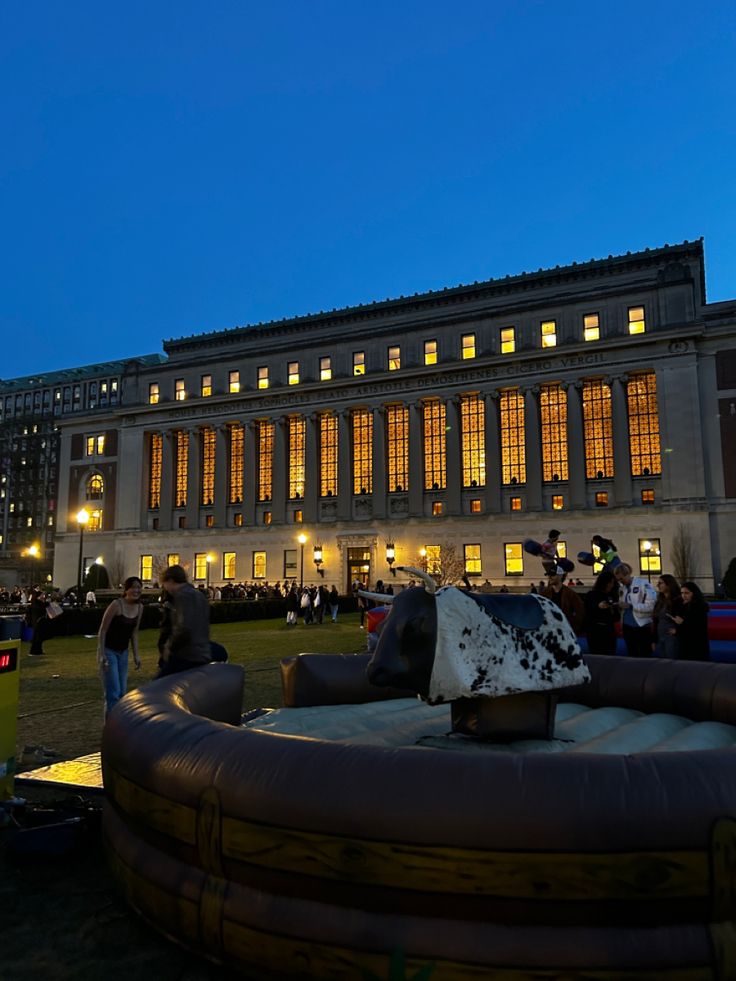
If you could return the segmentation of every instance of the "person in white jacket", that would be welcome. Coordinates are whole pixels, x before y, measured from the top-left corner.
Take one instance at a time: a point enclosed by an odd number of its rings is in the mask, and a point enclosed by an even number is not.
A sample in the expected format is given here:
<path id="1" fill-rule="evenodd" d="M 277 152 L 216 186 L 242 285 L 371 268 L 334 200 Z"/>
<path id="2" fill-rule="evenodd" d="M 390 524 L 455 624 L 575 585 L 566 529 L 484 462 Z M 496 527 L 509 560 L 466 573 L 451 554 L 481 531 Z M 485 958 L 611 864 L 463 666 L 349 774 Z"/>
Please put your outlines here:
<path id="1" fill-rule="evenodd" d="M 621 591 L 618 604 L 621 611 L 623 636 L 626 644 L 628 657 L 651 657 L 653 636 L 652 630 L 653 620 L 653 613 L 657 598 L 656 590 L 645 578 L 634 577 L 631 566 L 622 562 L 613 571 L 621 587 Z"/>

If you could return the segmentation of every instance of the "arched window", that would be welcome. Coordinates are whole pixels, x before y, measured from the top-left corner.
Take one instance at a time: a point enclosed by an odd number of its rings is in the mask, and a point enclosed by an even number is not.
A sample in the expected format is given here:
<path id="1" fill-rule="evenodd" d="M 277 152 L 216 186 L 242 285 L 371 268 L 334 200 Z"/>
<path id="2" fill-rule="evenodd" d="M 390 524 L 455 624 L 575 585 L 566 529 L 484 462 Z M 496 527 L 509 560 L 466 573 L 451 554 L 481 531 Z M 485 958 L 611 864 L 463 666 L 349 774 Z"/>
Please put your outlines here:
<path id="1" fill-rule="evenodd" d="M 88 479 L 86 483 L 86 500 L 98 500 L 102 499 L 104 492 L 104 482 L 102 476 L 99 474 L 92 474 Z"/>

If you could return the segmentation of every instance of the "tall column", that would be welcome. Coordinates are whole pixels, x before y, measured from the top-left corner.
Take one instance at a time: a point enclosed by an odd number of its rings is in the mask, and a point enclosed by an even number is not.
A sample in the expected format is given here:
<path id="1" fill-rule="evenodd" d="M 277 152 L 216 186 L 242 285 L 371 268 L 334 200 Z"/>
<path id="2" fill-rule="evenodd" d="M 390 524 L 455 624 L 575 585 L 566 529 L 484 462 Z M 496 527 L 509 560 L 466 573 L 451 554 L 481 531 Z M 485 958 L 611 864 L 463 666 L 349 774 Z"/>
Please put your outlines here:
<path id="1" fill-rule="evenodd" d="M 626 385 L 628 380 L 625 376 L 605 380 L 611 384 L 612 400 L 613 434 L 614 469 L 614 502 L 616 506 L 631 506 L 633 489 L 631 476 L 630 439 L 628 421 L 628 411 Z"/>
<path id="2" fill-rule="evenodd" d="M 162 460 L 161 489 L 159 513 L 159 530 L 171 530 L 172 526 L 173 493 L 174 479 L 174 434 L 172 430 L 167 430 L 162 433 Z"/>
<path id="3" fill-rule="evenodd" d="M 287 436 L 288 416 L 279 416 L 274 421 L 274 445 L 272 483 L 272 524 L 285 524 L 288 472 L 287 471 Z"/>
<path id="4" fill-rule="evenodd" d="M 373 518 L 382 519 L 386 517 L 387 488 L 386 475 L 385 419 L 385 406 L 375 406 L 372 411 L 373 421 L 372 466 L 373 471 L 372 512 Z"/>
<path id="5" fill-rule="evenodd" d="M 248 420 L 244 425 L 243 502 L 243 521 L 245 526 L 252 528 L 255 524 L 257 489 L 257 471 L 258 424 L 256 420 Z"/>
<path id="6" fill-rule="evenodd" d="M 318 413 L 311 413 L 306 416 L 305 433 L 305 486 L 303 508 L 303 521 L 310 524 L 317 522 L 319 487 L 319 461 L 318 448 L 320 419 Z"/>
<path id="7" fill-rule="evenodd" d="M 542 511 L 542 477 L 540 431 L 538 396 L 540 387 L 534 386 L 524 390 L 525 455 L 526 475 L 526 506 L 528 511 Z"/>
<path id="8" fill-rule="evenodd" d="M 581 399 L 582 381 L 577 380 L 564 385 L 567 391 L 567 426 L 568 480 L 569 506 L 574 509 L 581 509 L 586 507 L 585 451 L 582 406 Z"/>
<path id="9" fill-rule="evenodd" d="M 485 395 L 485 450 L 486 472 L 486 513 L 499 513 L 501 509 L 501 463 L 499 431 L 498 391 L 494 390 Z"/>
<path id="10" fill-rule="evenodd" d="M 446 513 L 451 516 L 461 514 L 462 506 L 461 501 L 462 469 L 461 446 L 461 425 L 460 396 L 455 395 L 448 399 L 446 405 Z"/>
<path id="11" fill-rule="evenodd" d="M 351 409 L 343 409 L 338 412 L 338 519 L 345 521 L 350 520 L 352 513 L 352 489 L 351 456 L 352 443 L 351 422 Z"/>
<path id="12" fill-rule="evenodd" d="M 423 440 L 422 428 L 423 422 L 422 405 L 421 401 L 414 401 L 408 404 L 409 416 L 409 517 L 423 517 L 424 483 Z"/>
<path id="13" fill-rule="evenodd" d="M 140 506 L 139 529 L 145 532 L 148 528 L 149 503 L 150 493 L 151 467 L 151 433 L 142 433 L 143 448 L 142 483 L 141 483 Z"/>
<path id="14" fill-rule="evenodd" d="M 226 526 L 227 505 L 229 484 L 228 463 L 228 427 L 224 424 L 215 426 L 215 444 L 214 501 L 214 516 L 215 526 L 220 529 Z"/>
<path id="15" fill-rule="evenodd" d="M 200 428 L 194 428 L 188 431 L 188 457 L 187 490 L 186 523 L 188 529 L 195 529 L 199 527 L 199 516 L 202 474 L 202 459 L 201 448 L 202 436 Z"/>

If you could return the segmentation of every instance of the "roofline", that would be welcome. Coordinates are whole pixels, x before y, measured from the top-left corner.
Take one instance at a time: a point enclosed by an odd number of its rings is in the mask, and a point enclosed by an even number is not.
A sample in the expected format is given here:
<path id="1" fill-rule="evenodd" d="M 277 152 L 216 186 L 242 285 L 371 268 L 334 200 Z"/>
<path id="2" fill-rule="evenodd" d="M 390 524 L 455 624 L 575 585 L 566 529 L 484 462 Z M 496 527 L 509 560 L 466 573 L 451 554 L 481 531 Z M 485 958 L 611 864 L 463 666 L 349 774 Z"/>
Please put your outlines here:
<path id="1" fill-rule="evenodd" d="M 163 342 L 164 351 L 168 354 L 205 344 L 209 345 L 219 339 L 231 342 L 241 338 L 246 334 L 258 335 L 263 332 L 292 327 L 302 327 L 317 323 L 325 325 L 338 324 L 347 320 L 361 320 L 392 309 L 407 309 L 447 302 L 460 297 L 471 298 L 483 295 L 514 292 L 542 286 L 550 282 L 581 278 L 602 271 L 619 272 L 627 267 L 656 264 L 664 257 L 673 258 L 694 255 L 701 260 L 701 285 L 705 296 L 703 264 L 704 250 L 702 237 L 696 240 L 635 252 L 577 263 L 497 278 L 404 296 L 331 310 L 245 325 L 169 339 Z"/>
<path id="2" fill-rule="evenodd" d="M 167 359 L 163 354 L 150 354 L 82 366 L 78 366 L 14 378 L 0 379 L 0 389 L 6 386 L 18 388 L 44 387 L 58 383 L 70 382 L 76 379 L 83 379 L 90 375 L 105 373 L 121 374 L 131 365 L 142 362 L 146 366 L 165 363 Z"/>

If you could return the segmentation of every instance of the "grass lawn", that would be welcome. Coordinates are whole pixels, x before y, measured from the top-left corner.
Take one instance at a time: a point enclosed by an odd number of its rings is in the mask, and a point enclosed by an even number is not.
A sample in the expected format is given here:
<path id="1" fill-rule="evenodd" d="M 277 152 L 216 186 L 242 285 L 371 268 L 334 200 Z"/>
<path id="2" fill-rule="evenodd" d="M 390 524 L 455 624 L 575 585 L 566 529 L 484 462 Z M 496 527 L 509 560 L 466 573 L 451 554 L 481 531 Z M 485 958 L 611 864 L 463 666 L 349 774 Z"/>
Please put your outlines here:
<path id="1" fill-rule="evenodd" d="M 22 644 L 19 716 L 17 738 L 18 760 L 24 746 L 39 745 L 55 751 L 61 759 L 71 759 L 99 750 L 103 720 L 103 702 L 101 685 L 96 666 L 96 637 L 65 637 L 48 640 L 44 645 L 44 656 L 27 656 L 30 644 Z M 282 657 L 304 652 L 347 653 L 365 650 L 365 633 L 359 629 L 358 613 L 340 615 L 338 622 L 287 627 L 282 620 L 261 620 L 213 625 L 212 637 L 227 648 L 231 662 L 245 665 L 244 711 L 258 707 L 276 707 L 281 705 L 279 662 Z M 131 657 L 128 689 L 147 683 L 156 673 L 158 630 L 147 630 L 140 633 L 141 670 L 135 672 Z"/>

